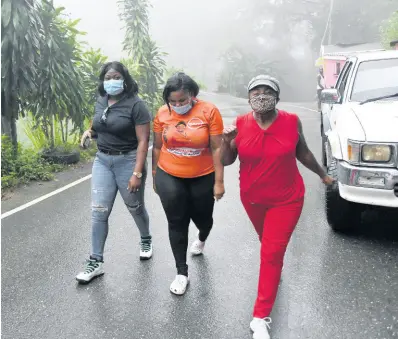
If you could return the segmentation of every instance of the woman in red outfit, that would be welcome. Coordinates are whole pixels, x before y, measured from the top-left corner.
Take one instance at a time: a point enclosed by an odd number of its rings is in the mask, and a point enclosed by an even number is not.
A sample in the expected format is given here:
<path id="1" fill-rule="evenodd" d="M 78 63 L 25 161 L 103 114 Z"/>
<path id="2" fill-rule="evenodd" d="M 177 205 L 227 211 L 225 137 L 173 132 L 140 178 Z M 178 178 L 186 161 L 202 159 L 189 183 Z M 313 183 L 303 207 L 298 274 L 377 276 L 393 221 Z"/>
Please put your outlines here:
<path id="1" fill-rule="evenodd" d="M 248 86 L 249 102 L 253 110 L 245 115 L 238 117 L 233 124 L 224 130 L 221 152 L 223 166 L 231 165 L 239 155 L 240 165 L 240 194 L 243 205 L 259 237 L 261 244 L 261 258 L 258 294 L 254 309 L 253 319 L 250 325 L 255 339 L 269 339 L 268 327 L 271 320 L 270 316 L 276 297 L 282 269 L 284 256 L 288 243 L 302 212 L 305 192 L 304 182 L 297 166 L 296 158 L 306 167 L 319 176 L 325 184 L 331 184 L 334 180 L 328 176 L 308 148 L 304 137 L 301 122 L 297 115 L 276 109 L 276 105 L 279 100 L 280 88 L 277 80 L 269 76 L 261 75 L 252 79 Z"/>

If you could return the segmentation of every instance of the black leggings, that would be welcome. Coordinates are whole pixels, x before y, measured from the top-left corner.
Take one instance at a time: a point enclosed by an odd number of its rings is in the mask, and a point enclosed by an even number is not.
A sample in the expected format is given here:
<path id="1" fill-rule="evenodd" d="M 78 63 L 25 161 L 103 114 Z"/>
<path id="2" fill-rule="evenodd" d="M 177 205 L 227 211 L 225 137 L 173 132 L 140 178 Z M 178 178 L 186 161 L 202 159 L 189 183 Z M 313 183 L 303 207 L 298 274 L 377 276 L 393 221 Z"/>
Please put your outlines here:
<path id="1" fill-rule="evenodd" d="M 199 238 L 202 242 L 206 240 L 210 232 L 213 225 L 213 220 L 214 198 L 213 189 L 215 178 L 214 172 L 207 175 L 195 178 L 181 178 L 170 175 L 158 167 L 156 172 L 155 183 L 157 192 L 160 198 L 167 217 L 169 229 L 169 238 L 176 264 L 177 270 L 177 274 L 188 275 L 188 266 L 186 262 L 187 257 L 188 239 L 188 232 L 191 219 L 200 231 Z"/>

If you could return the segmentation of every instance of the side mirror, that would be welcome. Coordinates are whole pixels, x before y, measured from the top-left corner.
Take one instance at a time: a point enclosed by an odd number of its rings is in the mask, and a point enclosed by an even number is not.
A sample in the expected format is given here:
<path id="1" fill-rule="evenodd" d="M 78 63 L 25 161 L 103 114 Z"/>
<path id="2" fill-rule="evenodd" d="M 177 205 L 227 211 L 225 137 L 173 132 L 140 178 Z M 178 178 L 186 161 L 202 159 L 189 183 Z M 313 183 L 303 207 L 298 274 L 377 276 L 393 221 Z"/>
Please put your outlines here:
<path id="1" fill-rule="evenodd" d="M 325 104 L 335 104 L 340 103 L 340 95 L 338 90 L 333 88 L 334 89 L 324 89 L 321 93 L 321 102 Z"/>

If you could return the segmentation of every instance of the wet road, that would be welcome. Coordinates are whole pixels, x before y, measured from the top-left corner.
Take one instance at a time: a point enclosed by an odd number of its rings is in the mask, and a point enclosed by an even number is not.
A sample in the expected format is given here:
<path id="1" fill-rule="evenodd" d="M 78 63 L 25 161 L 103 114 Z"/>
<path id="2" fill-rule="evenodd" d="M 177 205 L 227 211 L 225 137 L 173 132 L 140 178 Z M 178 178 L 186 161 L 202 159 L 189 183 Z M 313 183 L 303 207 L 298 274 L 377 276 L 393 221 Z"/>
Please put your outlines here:
<path id="1" fill-rule="evenodd" d="M 87 286 L 78 286 L 74 279 L 89 251 L 90 235 L 90 181 L 85 182 L 2 220 L 2 335 L 4 339 L 55 339 L 68 338 L 107 339 L 141 338 L 166 339 L 237 339 L 252 338 L 248 326 L 256 293 L 259 258 L 259 244 L 251 225 L 240 204 L 238 190 L 238 165 L 226 169 L 226 197 L 216 204 L 214 229 L 207 243 L 205 256 L 189 259 L 191 283 L 185 296 L 177 297 L 170 294 L 169 286 L 176 273 L 168 240 L 165 216 L 158 198 L 151 189 L 152 181 L 148 179 L 146 200 L 151 219 L 154 242 L 154 258 L 146 263 L 138 260 L 138 232 L 119 196 L 110 219 L 110 229 L 105 256 L 106 274 Z M 273 339 L 303 338 L 324 339 L 386 339 L 398 337 L 398 235 L 393 226 L 381 221 L 365 224 L 361 232 L 346 236 L 334 234 L 326 224 L 323 208 L 323 188 L 318 178 L 305 169 L 301 169 L 307 188 L 305 208 L 287 252 L 280 290 L 272 317 L 273 321 L 271 333 Z M 320 151 L 318 114 L 312 111 L 281 105 L 285 109 L 297 112 L 303 121 L 307 141 L 318 158 Z M 207 94 L 206 98 L 216 103 L 224 111 L 226 124 L 238 113 L 244 113 L 247 108 L 244 100 Z M 196 233 L 192 224 L 190 237 L 192 242 Z"/>

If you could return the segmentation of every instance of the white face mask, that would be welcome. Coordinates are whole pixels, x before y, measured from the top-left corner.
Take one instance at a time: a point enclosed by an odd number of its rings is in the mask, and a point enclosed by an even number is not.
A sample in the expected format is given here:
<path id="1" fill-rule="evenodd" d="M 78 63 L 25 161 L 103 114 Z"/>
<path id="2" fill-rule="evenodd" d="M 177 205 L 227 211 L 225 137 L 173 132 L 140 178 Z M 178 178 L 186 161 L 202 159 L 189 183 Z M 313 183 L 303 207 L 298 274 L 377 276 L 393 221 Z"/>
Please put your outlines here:
<path id="1" fill-rule="evenodd" d="M 117 80 L 113 79 L 112 80 L 108 80 L 104 81 L 104 90 L 110 95 L 117 95 L 121 94 L 124 90 L 124 80 L 122 79 Z"/>
<path id="2" fill-rule="evenodd" d="M 172 106 L 171 104 L 171 107 L 177 114 L 182 115 L 183 115 L 189 112 L 192 108 L 192 102 L 189 102 L 189 103 L 183 106 Z"/>

